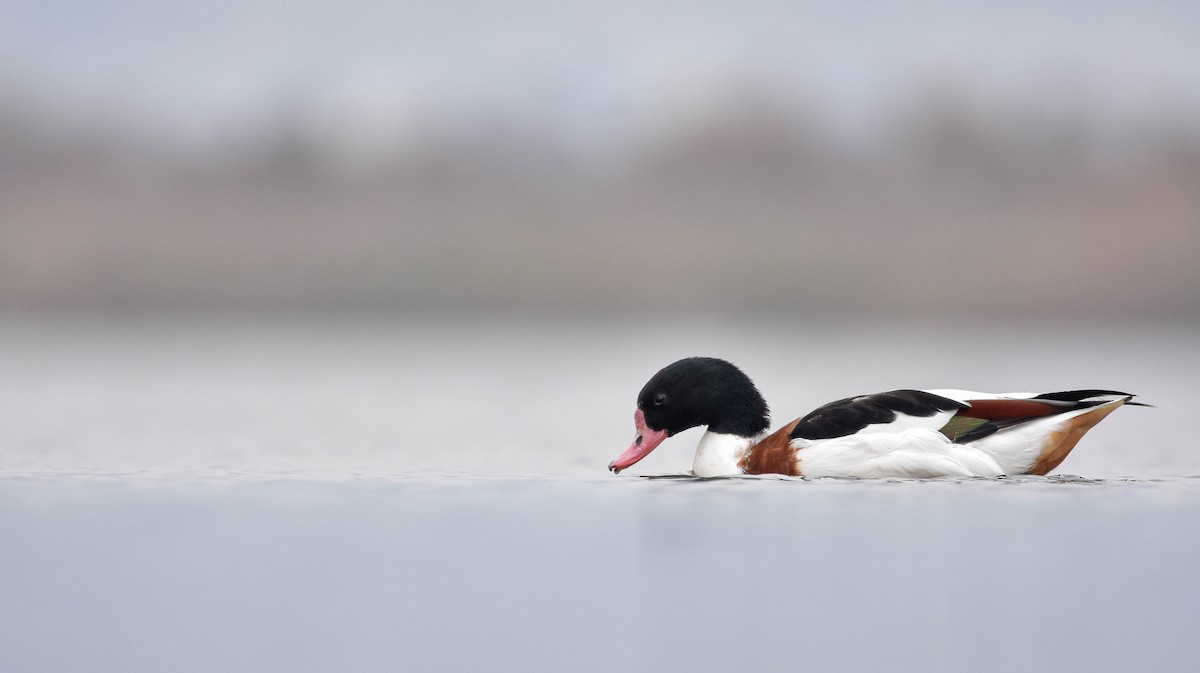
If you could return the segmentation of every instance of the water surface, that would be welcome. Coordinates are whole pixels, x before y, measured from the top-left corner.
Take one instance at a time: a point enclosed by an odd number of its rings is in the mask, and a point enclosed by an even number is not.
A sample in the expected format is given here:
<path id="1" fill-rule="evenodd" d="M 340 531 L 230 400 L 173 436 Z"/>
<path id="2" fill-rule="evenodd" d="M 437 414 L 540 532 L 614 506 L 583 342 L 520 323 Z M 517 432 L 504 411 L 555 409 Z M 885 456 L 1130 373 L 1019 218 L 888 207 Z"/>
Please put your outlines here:
<path id="1" fill-rule="evenodd" d="M 0 322 L 0 669 L 17 671 L 638 670 L 1191 670 L 1200 650 L 1200 469 L 1180 407 L 1198 371 L 1191 329 L 1106 326 L 963 328 L 904 325 L 775 325 L 752 330 L 713 323 L 290 321 L 38 320 Z M 633 398 L 646 377 L 675 357 L 719 354 L 742 364 L 760 382 L 781 423 L 831 398 L 901 386 L 952 386 L 999 390 L 1114 386 L 1142 394 L 1160 408 L 1118 410 L 1082 442 L 1057 475 L 990 480 L 683 479 L 697 434 L 676 436 L 628 474 L 609 476 L 603 466 L 630 441 Z"/>

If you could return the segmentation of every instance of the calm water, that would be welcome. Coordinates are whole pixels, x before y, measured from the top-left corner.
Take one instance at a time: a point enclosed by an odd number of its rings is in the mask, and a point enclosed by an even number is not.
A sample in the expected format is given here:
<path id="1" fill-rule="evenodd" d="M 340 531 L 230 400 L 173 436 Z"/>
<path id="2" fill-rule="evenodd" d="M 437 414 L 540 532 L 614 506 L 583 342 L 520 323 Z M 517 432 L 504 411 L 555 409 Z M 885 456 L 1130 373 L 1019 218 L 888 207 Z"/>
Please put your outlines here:
<path id="1" fill-rule="evenodd" d="M 0 333 L 0 671 L 633 670 L 798 670 L 1190 670 L 1200 651 L 1200 455 L 1192 446 L 1184 404 L 1200 370 L 1192 326 L 1094 325 L 952 329 L 943 326 L 513 321 L 9 320 Z M 645 379 L 664 363 L 692 354 L 722 355 L 743 365 L 765 391 L 780 423 L 838 396 L 902 386 L 1007 390 L 1110 386 L 1138 393 L 1159 408 L 1120 410 L 1089 434 L 1059 471 L 1076 477 L 931 482 L 755 479 L 711 480 L 609 476 L 603 468 L 630 440 L 633 398 Z M 674 437 L 640 466 L 643 475 L 686 471 L 696 435 Z"/>
<path id="2" fill-rule="evenodd" d="M 1200 374 L 1198 325 L 1083 324 L 1052 327 L 794 323 L 701 321 L 471 320 L 379 321 L 352 320 L 0 320 L 0 475 L 79 474 L 202 475 L 215 477 L 299 475 L 326 477 L 408 475 L 415 471 L 594 477 L 632 440 L 634 399 L 642 384 L 663 365 L 686 355 L 716 355 L 738 363 L 756 380 L 773 409 L 777 427 L 834 398 L 901 387 L 1014 391 L 1093 387 L 1129 390 L 1159 408 L 1120 410 L 1090 434 L 1059 470 L 1088 477 L 1174 477 L 1200 474 L 1200 452 L 1193 449 L 1188 401 Z M 688 471 L 699 429 L 670 440 L 630 472 L 648 474 Z"/>

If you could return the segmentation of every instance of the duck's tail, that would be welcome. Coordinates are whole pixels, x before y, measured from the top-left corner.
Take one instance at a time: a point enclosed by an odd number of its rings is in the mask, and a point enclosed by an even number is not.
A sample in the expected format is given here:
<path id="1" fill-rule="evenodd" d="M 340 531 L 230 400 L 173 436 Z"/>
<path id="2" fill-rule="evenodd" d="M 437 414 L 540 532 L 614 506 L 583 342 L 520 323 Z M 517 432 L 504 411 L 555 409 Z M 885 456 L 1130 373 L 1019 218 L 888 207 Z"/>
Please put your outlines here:
<path id="1" fill-rule="evenodd" d="M 1088 408 L 1054 417 L 1060 419 L 1060 424 L 1045 435 L 1041 443 L 1041 450 L 1027 474 L 1044 475 L 1058 467 L 1088 430 L 1092 428 L 1118 407 L 1131 402 L 1131 396 L 1127 396 Z"/>
<path id="2" fill-rule="evenodd" d="M 1133 395 L 1118 391 L 1090 389 L 1047 393 L 1022 399 L 972 400 L 970 408 L 962 411 L 943 431 L 952 430 L 951 439 L 959 443 L 968 444 L 993 456 L 1008 474 L 1046 474 L 1062 463 L 1084 434 L 1121 405 L 1151 406 L 1132 401 Z"/>

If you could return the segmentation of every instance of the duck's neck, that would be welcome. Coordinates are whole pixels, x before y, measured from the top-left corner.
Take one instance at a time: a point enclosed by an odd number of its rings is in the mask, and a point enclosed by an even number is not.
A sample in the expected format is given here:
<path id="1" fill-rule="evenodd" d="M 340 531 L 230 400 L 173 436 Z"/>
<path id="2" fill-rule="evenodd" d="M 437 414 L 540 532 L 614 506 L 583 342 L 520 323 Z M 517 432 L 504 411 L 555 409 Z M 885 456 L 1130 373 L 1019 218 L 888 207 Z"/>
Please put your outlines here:
<path id="1" fill-rule="evenodd" d="M 757 442 L 758 437 L 747 437 L 734 434 L 717 433 L 710 430 L 705 432 L 700 441 L 696 451 L 693 466 L 693 473 L 699 477 L 710 477 L 727 476 L 743 474 L 743 470 L 739 466 L 739 462 Z"/>

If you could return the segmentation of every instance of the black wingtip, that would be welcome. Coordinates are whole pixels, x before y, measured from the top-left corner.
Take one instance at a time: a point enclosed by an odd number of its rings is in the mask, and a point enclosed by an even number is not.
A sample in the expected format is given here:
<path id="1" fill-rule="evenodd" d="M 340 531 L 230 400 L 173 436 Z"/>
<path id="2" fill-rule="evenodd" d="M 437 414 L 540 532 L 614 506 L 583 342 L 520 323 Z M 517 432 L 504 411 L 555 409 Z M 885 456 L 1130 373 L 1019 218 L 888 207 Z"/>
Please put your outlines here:
<path id="1" fill-rule="evenodd" d="M 1041 394 L 1031 399 L 1067 402 L 1080 402 L 1090 398 L 1110 396 L 1121 397 L 1133 397 L 1133 394 L 1125 392 L 1112 390 L 1094 389 L 1064 391 Z"/>

